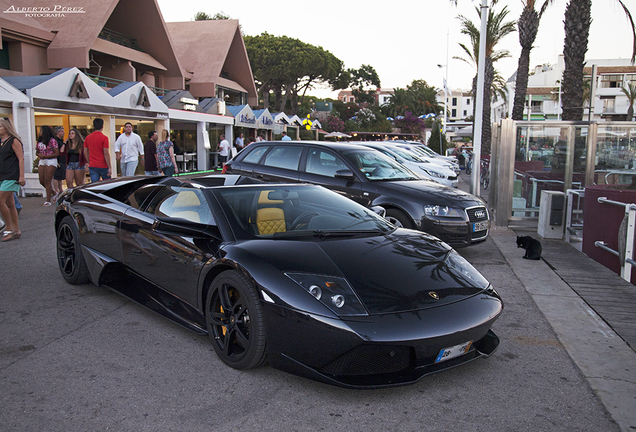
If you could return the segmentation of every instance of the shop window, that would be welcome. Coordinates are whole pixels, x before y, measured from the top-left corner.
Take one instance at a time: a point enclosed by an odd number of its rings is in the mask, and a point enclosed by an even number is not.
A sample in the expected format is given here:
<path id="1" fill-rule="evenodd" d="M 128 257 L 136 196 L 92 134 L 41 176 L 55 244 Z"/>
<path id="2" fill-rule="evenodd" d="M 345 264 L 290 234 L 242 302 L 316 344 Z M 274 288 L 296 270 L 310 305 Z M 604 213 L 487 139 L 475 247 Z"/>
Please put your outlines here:
<path id="1" fill-rule="evenodd" d="M 542 101 L 532 101 L 531 104 L 531 112 L 534 113 L 542 113 Z"/>

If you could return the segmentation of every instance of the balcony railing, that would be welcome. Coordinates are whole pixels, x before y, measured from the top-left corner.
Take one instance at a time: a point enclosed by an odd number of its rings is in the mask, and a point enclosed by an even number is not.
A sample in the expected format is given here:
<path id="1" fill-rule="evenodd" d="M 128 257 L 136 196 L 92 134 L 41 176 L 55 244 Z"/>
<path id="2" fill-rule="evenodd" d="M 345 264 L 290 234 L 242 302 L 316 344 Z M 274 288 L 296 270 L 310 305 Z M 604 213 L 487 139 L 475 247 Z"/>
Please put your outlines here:
<path id="1" fill-rule="evenodd" d="M 139 47 L 137 43 L 137 39 L 131 37 L 107 28 L 103 28 L 98 37 L 98 38 L 106 40 L 116 44 L 143 52 L 143 50 Z"/>
<path id="2" fill-rule="evenodd" d="M 120 84 L 125 82 L 125 81 L 103 76 L 88 73 L 87 75 L 96 83 L 100 86 L 106 88 L 113 88 Z M 153 87 L 147 86 L 152 90 L 155 95 L 159 96 L 163 96 L 172 90 L 157 87 Z"/>

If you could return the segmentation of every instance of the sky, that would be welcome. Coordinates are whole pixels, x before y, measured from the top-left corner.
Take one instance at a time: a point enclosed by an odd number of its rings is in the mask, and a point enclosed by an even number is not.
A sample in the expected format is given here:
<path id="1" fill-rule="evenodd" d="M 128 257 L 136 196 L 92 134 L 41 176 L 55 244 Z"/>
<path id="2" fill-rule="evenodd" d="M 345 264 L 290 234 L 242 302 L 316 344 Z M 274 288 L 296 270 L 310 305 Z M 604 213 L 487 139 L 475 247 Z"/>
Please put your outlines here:
<path id="1" fill-rule="evenodd" d="M 190 21 L 199 10 L 211 15 L 221 12 L 233 19 L 238 19 L 244 34 L 254 36 L 265 32 L 277 36 L 288 36 L 325 49 L 343 61 L 345 68 L 357 69 L 364 64 L 371 65 L 378 73 L 383 88 L 404 88 L 416 79 L 422 79 L 441 90 L 448 65 L 448 88 L 469 90 L 476 71 L 475 67 L 453 57 L 466 57 L 458 43 L 469 43 L 468 36 L 460 34 L 459 14 L 463 15 L 479 25 L 476 9 L 482 2 L 478 0 L 458 0 L 458 6 L 451 5 L 449 0 L 404 0 L 369 2 L 353 0 L 323 0 L 319 2 L 267 2 L 252 0 L 225 2 L 206 0 L 157 0 L 165 21 Z M 617 0 L 597 0 L 592 3 L 592 22 L 586 59 L 631 58 L 632 36 L 626 16 Z M 567 0 L 555 0 L 543 16 L 531 55 L 531 67 L 547 63 L 556 64 L 558 55 L 562 54 L 564 34 L 563 21 Z M 504 38 L 497 48 L 508 50 L 511 56 L 496 63 L 497 69 L 506 80 L 516 71 L 520 49 L 517 32 Z M 522 0 L 501 0 L 494 8 L 499 11 L 507 3 L 509 11 L 508 21 L 517 20 L 523 9 Z M 312 90 L 311 95 L 336 98 L 337 94 L 325 87 Z M 635 19 L 636 15 L 636 0 L 624 0 Z"/>

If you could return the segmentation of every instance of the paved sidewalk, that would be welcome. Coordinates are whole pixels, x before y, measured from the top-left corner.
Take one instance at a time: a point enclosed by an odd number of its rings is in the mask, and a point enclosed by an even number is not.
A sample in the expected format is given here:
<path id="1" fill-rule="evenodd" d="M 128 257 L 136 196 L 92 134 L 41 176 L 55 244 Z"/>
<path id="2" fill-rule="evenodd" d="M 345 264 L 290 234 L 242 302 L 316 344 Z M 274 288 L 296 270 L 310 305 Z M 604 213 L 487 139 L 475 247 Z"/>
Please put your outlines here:
<path id="1" fill-rule="evenodd" d="M 559 340 L 607 409 L 623 431 L 635 431 L 636 425 L 636 287 L 626 282 L 618 275 L 590 258 L 565 241 L 541 238 L 536 232 L 500 228 L 491 230 L 490 236 L 512 270 L 522 283 L 554 330 Z M 516 235 L 529 235 L 541 241 L 543 250 L 541 261 L 523 260 L 524 251 L 516 247 Z M 466 191 L 470 190 L 470 177 L 462 171 L 459 188 Z M 482 198 L 487 199 L 488 191 L 481 191 Z"/>

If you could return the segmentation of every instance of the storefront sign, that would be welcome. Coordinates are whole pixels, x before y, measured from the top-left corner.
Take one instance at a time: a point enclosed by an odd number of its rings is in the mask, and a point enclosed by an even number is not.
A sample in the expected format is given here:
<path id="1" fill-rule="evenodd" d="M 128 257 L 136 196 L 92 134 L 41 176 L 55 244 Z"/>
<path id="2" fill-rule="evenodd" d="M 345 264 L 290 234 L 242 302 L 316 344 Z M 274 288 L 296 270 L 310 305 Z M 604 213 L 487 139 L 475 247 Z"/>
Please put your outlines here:
<path id="1" fill-rule="evenodd" d="M 238 122 L 242 123 L 255 124 L 256 122 L 256 117 L 254 116 L 250 117 L 249 114 L 244 114 L 241 114 L 238 119 Z"/>
<path id="2" fill-rule="evenodd" d="M 200 102 L 196 99 L 184 97 L 183 97 L 179 99 L 179 102 L 183 104 L 183 110 L 192 111 L 196 111 L 199 103 Z"/>
<path id="3" fill-rule="evenodd" d="M 72 85 L 69 93 L 69 97 L 74 98 L 89 98 L 89 95 L 85 86 L 81 78 L 81 75 L 78 73 L 75 78 Z"/>
<path id="4" fill-rule="evenodd" d="M 141 105 L 147 108 L 151 106 L 151 104 L 148 95 L 144 86 L 142 86 L 141 89 L 137 102 L 137 105 Z"/>

